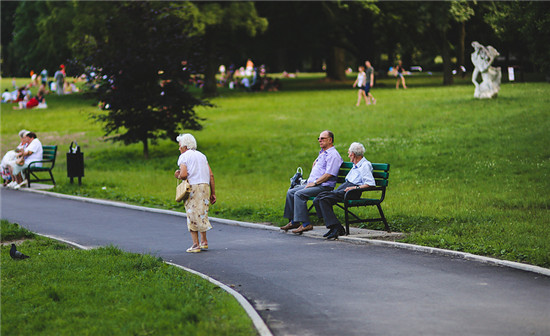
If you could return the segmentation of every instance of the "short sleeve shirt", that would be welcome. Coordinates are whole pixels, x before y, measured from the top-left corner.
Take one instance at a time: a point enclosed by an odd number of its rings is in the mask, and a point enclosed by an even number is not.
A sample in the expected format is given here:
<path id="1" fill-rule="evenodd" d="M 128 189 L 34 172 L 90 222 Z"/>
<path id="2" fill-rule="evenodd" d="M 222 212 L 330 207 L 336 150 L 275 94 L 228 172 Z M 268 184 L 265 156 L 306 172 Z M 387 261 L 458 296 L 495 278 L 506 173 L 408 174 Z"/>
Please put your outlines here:
<path id="1" fill-rule="evenodd" d="M 331 147 L 326 150 L 321 150 L 318 157 L 315 161 L 310 175 L 307 182 L 312 183 L 326 173 L 327 173 L 333 176 L 329 179 L 320 185 L 325 186 L 334 187 L 336 183 L 339 170 L 343 160 L 338 152 L 335 147 Z"/>
<path id="2" fill-rule="evenodd" d="M 41 161 L 43 158 L 43 152 L 42 145 L 39 139 L 35 137 L 27 147 L 24 151 L 29 151 L 33 153 L 26 157 L 25 158 L 25 163 L 30 163 L 36 161 Z M 42 165 L 43 164 L 39 163 L 35 166 L 41 167 Z"/>
<path id="3" fill-rule="evenodd" d="M 365 70 L 366 76 L 366 83 L 370 83 L 371 79 L 371 75 L 374 71 L 375 70 L 371 67 L 370 67 Z"/>
<path id="4" fill-rule="evenodd" d="M 373 168 L 371 163 L 363 157 L 358 163 L 353 165 L 352 169 L 349 171 L 346 177 L 346 181 L 347 181 L 355 185 L 364 185 L 375 186 L 376 184 L 375 180 L 373 176 Z"/>
<path id="5" fill-rule="evenodd" d="M 202 184 L 204 183 L 209 184 L 210 180 L 210 172 L 208 162 L 206 156 L 202 153 L 196 150 L 188 150 L 181 154 L 178 159 L 178 168 L 182 163 L 187 167 L 188 177 L 187 179 L 190 185 Z"/>

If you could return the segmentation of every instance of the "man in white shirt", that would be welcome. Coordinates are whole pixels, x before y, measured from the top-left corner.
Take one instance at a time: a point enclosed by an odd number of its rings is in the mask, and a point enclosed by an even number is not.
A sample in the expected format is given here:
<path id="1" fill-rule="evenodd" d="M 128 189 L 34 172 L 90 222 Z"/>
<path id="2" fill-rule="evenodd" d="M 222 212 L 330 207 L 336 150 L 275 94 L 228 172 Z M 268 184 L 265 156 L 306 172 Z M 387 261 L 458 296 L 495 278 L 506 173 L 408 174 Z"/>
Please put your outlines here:
<path id="1" fill-rule="evenodd" d="M 24 163 L 18 160 L 13 169 L 13 174 L 17 183 L 14 189 L 18 189 L 28 181 L 23 180 L 22 174 L 21 173 L 28 167 L 31 162 L 41 161 L 43 158 L 43 152 L 42 145 L 40 141 L 34 132 L 28 132 L 24 139 L 29 145 L 18 155 L 20 159 L 24 159 Z M 32 166 L 42 167 L 42 164 L 40 162 Z"/>
<path id="2" fill-rule="evenodd" d="M 346 176 L 345 182 L 340 185 L 337 189 L 333 191 L 323 192 L 317 195 L 313 202 L 315 206 L 317 215 L 324 220 L 326 227 L 330 230 L 323 236 L 329 239 L 336 238 L 340 235 L 344 234 L 345 230 L 335 215 L 333 209 L 333 205 L 340 201 L 343 201 L 346 192 L 355 189 L 363 188 L 377 185 L 373 176 L 373 168 L 371 163 L 364 158 L 365 147 L 356 141 L 350 145 L 348 152 L 348 156 L 354 165 Z"/>

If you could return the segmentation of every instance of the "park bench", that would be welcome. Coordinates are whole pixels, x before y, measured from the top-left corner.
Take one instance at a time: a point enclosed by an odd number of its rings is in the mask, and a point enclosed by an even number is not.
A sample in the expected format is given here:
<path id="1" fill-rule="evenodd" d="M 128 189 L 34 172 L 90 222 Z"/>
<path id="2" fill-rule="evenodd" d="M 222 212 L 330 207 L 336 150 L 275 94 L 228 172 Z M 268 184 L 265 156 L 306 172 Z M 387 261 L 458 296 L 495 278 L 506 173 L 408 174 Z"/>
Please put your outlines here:
<path id="1" fill-rule="evenodd" d="M 375 222 L 382 221 L 387 232 L 391 232 L 387 221 L 382 210 L 381 205 L 385 197 L 386 189 L 388 183 L 390 163 L 372 163 L 373 169 L 373 175 L 375 179 L 376 186 L 351 190 L 346 193 L 343 201 L 335 205 L 344 210 L 346 233 L 348 236 L 350 232 L 349 226 L 356 223 Z M 353 208 L 366 207 L 368 206 L 376 206 L 380 216 L 379 218 L 361 218 L 350 210 Z M 337 184 L 343 183 L 347 174 L 353 166 L 353 162 L 343 162 L 339 170 L 337 178 Z M 363 192 L 369 192 L 369 196 L 374 198 L 363 198 Z M 311 210 L 314 208 L 313 204 L 308 208 L 310 215 L 314 215 Z M 375 197 L 370 192 L 378 192 Z M 316 197 L 310 197 L 309 200 L 313 201 Z"/>
<path id="2" fill-rule="evenodd" d="M 29 188 L 31 185 L 31 181 L 33 182 L 52 181 L 55 186 L 55 181 L 52 172 L 55 164 L 57 149 L 57 145 L 53 146 L 51 145 L 43 146 L 42 145 L 43 153 L 43 159 L 40 161 L 31 162 L 25 170 L 25 175 L 27 179 L 27 183 Z M 44 172 L 48 172 L 51 178 L 40 178 L 35 174 Z M 38 163 L 42 163 L 42 166 L 37 166 Z"/>

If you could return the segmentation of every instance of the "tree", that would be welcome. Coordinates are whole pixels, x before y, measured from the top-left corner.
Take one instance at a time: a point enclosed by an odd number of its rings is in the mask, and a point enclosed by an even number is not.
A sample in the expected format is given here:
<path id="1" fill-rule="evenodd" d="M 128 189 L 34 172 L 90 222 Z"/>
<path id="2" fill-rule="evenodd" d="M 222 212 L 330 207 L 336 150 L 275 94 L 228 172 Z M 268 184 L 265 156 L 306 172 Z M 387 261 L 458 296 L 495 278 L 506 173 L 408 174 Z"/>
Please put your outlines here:
<path id="1" fill-rule="evenodd" d="M 57 69 L 61 63 L 65 63 L 71 56 L 68 34 L 72 31 L 73 27 L 72 21 L 74 16 L 74 2 L 23 1 L 18 3 L 13 22 L 13 38 L 8 48 L 9 52 L 10 65 L 13 69 L 14 75 L 25 76 L 32 70 L 39 72 L 43 67 L 50 70 Z"/>
<path id="2" fill-rule="evenodd" d="M 458 63 L 461 67 L 465 65 L 465 50 L 466 28 L 466 22 L 475 14 L 473 9 L 468 2 L 464 0 L 454 1 L 451 4 L 450 13 L 454 20 L 460 24 L 459 38 Z M 462 67 L 460 69 L 461 74 L 463 72 Z"/>
<path id="3" fill-rule="evenodd" d="M 548 43 L 550 39 L 550 3 L 543 1 L 518 1 L 514 2 L 493 2 L 488 6 L 485 18 L 499 38 L 507 45 L 510 52 L 524 59 L 529 59 L 536 67 L 535 71 L 543 73 L 550 79 L 550 47 Z"/>
<path id="4" fill-rule="evenodd" d="M 116 134 L 108 139 L 115 141 L 122 141 L 126 144 L 142 142 L 144 156 L 148 159 L 148 141 L 166 137 L 174 139 L 178 129 L 201 130 L 200 119 L 194 112 L 195 106 L 210 106 L 210 104 L 193 96 L 187 89 L 189 81 L 189 71 L 183 69 L 185 61 L 192 52 L 193 37 L 185 33 L 193 29 L 192 24 L 182 19 L 180 15 L 176 15 L 175 6 L 166 3 L 154 2 L 90 3 L 84 2 L 79 4 L 79 12 L 84 13 L 81 18 L 84 22 L 101 7 L 101 11 L 95 20 L 102 19 L 101 25 L 104 29 L 96 30 L 85 25 L 79 26 L 80 42 L 74 46 L 84 66 L 92 66 L 97 75 L 98 88 L 96 94 L 102 105 L 105 112 L 96 114 L 92 117 L 104 124 L 105 135 Z"/>
<path id="5" fill-rule="evenodd" d="M 17 2 L 3 1 L 0 4 L 1 9 L 0 11 L 1 19 L 0 17 L 1 31 L 1 47 L 2 57 L 1 61 L 2 67 L 1 66 L 2 76 L 10 76 L 15 74 L 15 69 L 16 63 L 14 58 L 10 56 L 14 54 L 8 50 L 14 46 L 10 45 L 13 39 L 14 25 L 15 15 L 18 4 Z"/>
<path id="6" fill-rule="evenodd" d="M 237 33 L 243 33 L 249 36 L 254 36 L 258 33 L 266 30 L 268 23 L 266 19 L 259 16 L 256 11 L 254 2 L 198 2 L 195 4 L 197 11 L 195 17 L 196 21 L 195 26 L 197 35 L 201 36 L 200 47 L 197 51 L 200 57 L 196 59 L 200 64 L 204 77 L 203 96 L 211 97 L 217 95 L 217 84 L 216 77 L 221 56 L 227 49 L 240 47 L 239 39 L 234 35 Z M 189 12 L 189 3 L 182 3 L 178 5 L 184 14 L 179 14 L 184 16 Z"/>

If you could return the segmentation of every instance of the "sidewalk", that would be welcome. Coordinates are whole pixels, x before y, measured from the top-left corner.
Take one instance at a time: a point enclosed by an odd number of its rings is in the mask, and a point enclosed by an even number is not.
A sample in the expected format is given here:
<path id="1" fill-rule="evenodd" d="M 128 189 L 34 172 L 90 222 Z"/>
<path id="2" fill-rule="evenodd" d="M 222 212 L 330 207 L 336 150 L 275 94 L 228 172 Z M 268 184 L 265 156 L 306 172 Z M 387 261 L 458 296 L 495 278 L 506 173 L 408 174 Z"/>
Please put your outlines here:
<path id="1" fill-rule="evenodd" d="M 275 226 L 212 218 L 213 229 L 209 231 L 210 250 L 192 255 L 184 251 L 192 243 L 185 224 L 185 214 L 181 212 L 130 205 L 124 203 L 59 194 L 41 190 L 24 188 L 18 191 L 3 188 L 0 199 L 3 219 L 17 223 L 36 233 L 76 243 L 85 248 L 113 245 L 130 252 L 157 256 L 168 262 L 205 274 L 240 293 L 253 307 L 275 336 L 304 335 L 326 336 L 341 335 L 351 336 L 376 335 L 490 335 L 549 334 L 548 315 L 550 299 L 550 277 L 506 267 L 494 267 L 492 262 L 477 258 L 471 262 L 468 254 L 377 239 L 362 238 L 360 233 L 342 237 L 337 241 L 321 239 L 326 228 L 318 226 L 302 235 L 286 233 Z M 32 204 L 34 211 L 28 211 L 28 204 Z"/>
<path id="2" fill-rule="evenodd" d="M 525 271 L 537 273 L 543 275 L 550 276 L 550 269 L 532 265 L 476 255 L 470 253 L 450 250 L 397 242 L 405 234 L 398 232 L 390 232 L 350 227 L 350 235 L 346 236 L 340 236 L 339 240 L 362 244 L 369 244 L 399 248 L 425 253 L 438 254 L 500 266 L 513 268 Z M 53 185 L 33 183 L 30 188 L 21 188 L 20 190 L 24 191 L 35 192 L 70 199 L 77 199 L 100 204 L 108 204 L 116 206 L 159 213 L 173 214 L 185 216 L 186 215 L 175 211 L 131 205 L 124 203 L 106 200 L 85 198 L 76 196 L 54 193 L 45 191 L 53 188 Z M 225 224 L 285 232 L 276 227 L 268 224 L 252 223 L 216 218 L 211 216 L 211 219 Z M 326 240 L 322 236 L 328 230 L 323 226 L 315 226 L 313 230 L 302 233 L 303 236 Z M 286 233 L 290 235 L 295 235 L 290 230 Z"/>

